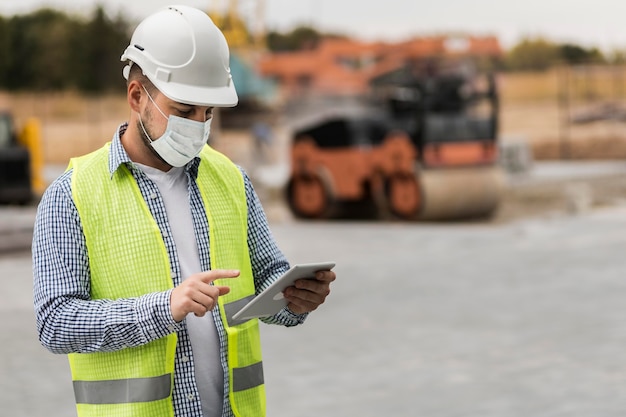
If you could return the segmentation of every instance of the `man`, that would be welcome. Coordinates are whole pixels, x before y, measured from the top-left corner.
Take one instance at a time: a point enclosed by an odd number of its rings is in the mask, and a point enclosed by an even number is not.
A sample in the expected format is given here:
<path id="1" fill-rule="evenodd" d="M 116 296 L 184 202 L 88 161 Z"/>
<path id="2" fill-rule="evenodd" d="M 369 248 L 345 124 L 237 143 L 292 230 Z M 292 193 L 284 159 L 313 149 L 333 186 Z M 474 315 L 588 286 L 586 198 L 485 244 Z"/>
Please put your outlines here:
<path id="1" fill-rule="evenodd" d="M 129 64 L 124 69 L 130 113 L 129 122 L 121 125 L 110 143 L 91 154 L 72 159 L 69 169 L 46 190 L 38 209 L 33 240 L 34 296 L 40 342 L 52 352 L 68 354 L 79 416 L 261 416 L 266 411 L 257 319 L 235 322 L 231 315 L 290 267 L 274 242 L 258 199 L 246 174 L 222 155 L 207 146 L 213 108 L 235 106 L 238 100 L 229 71 L 229 50 L 223 35 L 204 12 L 186 6 L 173 6 L 157 12 L 140 23 L 121 59 Z M 273 317 L 262 318 L 267 323 L 294 326 L 302 323 L 308 314 L 324 302 L 336 274 L 320 270 L 315 279 L 301 280 L 284 292 L 289 305 Z"/>

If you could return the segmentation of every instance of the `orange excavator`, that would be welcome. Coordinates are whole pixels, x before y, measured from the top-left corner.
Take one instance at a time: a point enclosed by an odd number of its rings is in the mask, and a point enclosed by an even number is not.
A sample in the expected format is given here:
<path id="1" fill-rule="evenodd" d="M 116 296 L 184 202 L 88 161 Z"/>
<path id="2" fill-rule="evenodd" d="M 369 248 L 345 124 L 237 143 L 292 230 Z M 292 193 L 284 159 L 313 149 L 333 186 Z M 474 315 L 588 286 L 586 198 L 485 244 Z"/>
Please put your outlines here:
<path id="1" fill-rule="evenodd" d="M 375 214 L 409 220 L 452 220 L 488 217 L 497 210 L 503 186 L 503 175 L 497 163 L 498 97 L 494 74 L 477 74 L 466 62 L 412 63 L 372 79 L 369 98 L 365 106 L 330 108 L 294 129 L 291 152 L 291 173 L 286 189 L 287 203 L 296 217 L 312 219 L 347 218 L 356 217 L 363 207 L 373 208 Z"/>

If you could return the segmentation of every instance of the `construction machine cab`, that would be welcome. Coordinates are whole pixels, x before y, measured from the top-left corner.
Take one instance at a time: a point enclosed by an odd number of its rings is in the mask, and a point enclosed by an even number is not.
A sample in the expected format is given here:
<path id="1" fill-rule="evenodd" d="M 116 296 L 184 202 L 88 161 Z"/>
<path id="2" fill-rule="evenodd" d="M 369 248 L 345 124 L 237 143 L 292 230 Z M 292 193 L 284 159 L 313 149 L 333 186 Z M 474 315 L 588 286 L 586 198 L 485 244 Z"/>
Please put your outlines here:
<path id="1" fill-rule="evenodd" d="M 429 61 L 425 63 L 410 63 L 391 72 L 378 76 L 371 81 L 373 101 L 385 109 L 395 126 L 409 133 L 420 155 L 420 162 L 424 168 L 444 166 L 456 166 L 484 164 L 494 164 L 496 157 L 499 106 L 494 75 L 490 73 L 480 74 L 470 65 L 465 62 L 448 62 L 444 64 Z"/>
<path id="2" fill-rule="evenodd" d="M 388 120 L 378 117 L 373 114 L 365 114 L 361 115 L 353 114 L 333 114 L 315 124 L 307 125 L 295 130 L 293 137 L 294 144 L 304 140 L 312 140 L 318 148 L 328 149 L 348 147 L 367 147 L 380 145 L 384 140 L 390 129 Z"/>
<path id="3" fill-rule="evenodd" d="M 0 112 L 0 204 L 27 204 L 33 198 L 33 194 L 31 182 L 30 161 L 30 155 L 28 149 L 19 143 L 12 116 L 7 112 Z"/>

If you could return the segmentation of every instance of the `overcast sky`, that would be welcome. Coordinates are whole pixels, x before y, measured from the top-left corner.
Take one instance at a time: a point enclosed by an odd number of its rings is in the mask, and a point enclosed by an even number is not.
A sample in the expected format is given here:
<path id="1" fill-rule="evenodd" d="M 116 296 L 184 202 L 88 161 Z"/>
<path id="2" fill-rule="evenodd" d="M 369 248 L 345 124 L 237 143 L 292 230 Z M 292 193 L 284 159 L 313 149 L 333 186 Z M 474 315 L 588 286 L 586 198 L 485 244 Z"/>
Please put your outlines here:
<path id="1" fill-rule="evenodd" d="M 524 37 L 543 36 L 553 41 L 577 43 L 588 47 L 596 46 L 608 51 L 614 49 L 626 49 L 626 0 L 405 0 L 264 0 L 264 22 L 267 29 L 286 30 L 301 24 L 310 24 L 323 31 L 343 33 L 366 40 L 381 40 L 394 41 L 406 39 L 412 36 L 452 31 L 462 31 L 480 34 L 492 34 L 498 36 L 504 46 L 509 47 Z M 0 12 L 3 16 L 29 12 L 45 5 L 76 13 L 90 13 L 98 2 L 112 15 L 122 12 L 130 19 L 136 21 L 160 7 L 170 4 L 186 4 L 208 10 L 225 6 L 227 0 L 0 0 Z M 239 0 L 240 9 L 244 15 L 252 17 L 258 0 Z"/>

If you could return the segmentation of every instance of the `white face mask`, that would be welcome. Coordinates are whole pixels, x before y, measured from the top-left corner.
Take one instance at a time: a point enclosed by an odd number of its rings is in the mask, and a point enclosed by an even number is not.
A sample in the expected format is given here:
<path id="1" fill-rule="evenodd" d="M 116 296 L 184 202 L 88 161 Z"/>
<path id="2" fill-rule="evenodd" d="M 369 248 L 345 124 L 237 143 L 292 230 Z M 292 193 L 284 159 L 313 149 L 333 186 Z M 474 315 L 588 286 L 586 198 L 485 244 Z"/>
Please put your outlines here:
<path id="1" fill-rule="evenodd" d="M 139 114 L 139 119 L 142 130 L 151 143 L 151 145 L 163 160 L 172 166 L 177 167 L 181 167 L 185 165 L 198 155 L 207 143 L 210 132 L 211 118 L 203 122 L 199 122 L 172 115 L 166 116 L 161 110 L 144 87 L 149 98 L 163 117 L 165 117 L 168 121 L 165 132 L 158 138 L 153 140 L 147 132 Z"/>

